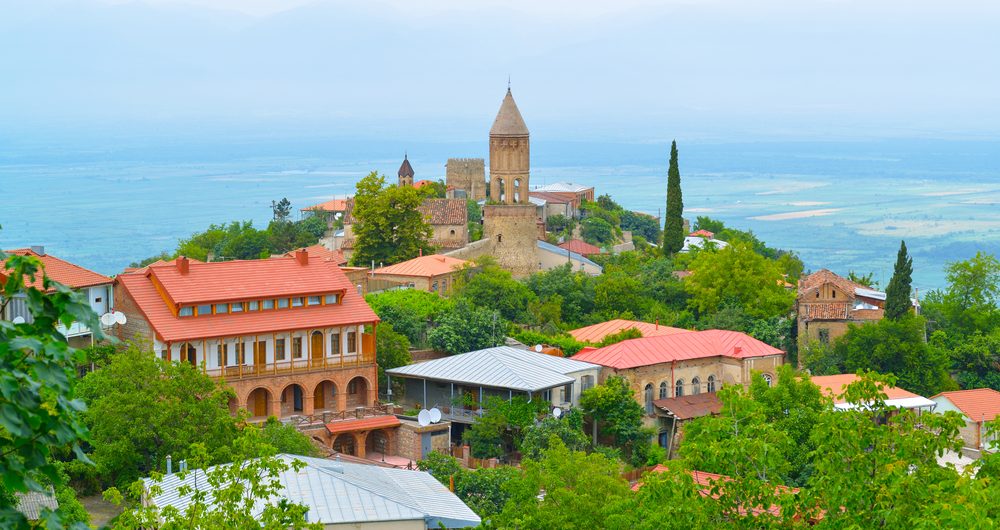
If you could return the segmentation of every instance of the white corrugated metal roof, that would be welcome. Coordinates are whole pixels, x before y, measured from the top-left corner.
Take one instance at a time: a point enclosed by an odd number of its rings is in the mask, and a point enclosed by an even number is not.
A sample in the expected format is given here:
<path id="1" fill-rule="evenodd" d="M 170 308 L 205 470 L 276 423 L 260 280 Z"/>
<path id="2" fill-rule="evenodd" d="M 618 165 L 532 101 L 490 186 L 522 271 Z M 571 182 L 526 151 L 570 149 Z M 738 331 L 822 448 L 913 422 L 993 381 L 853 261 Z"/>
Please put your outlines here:
<path id="1" fill-rule="evenodd" d="M 277 456 L 290 465 L 296 459 L 307 464 L 297 472 L 290 467 L 278 476 L 282 486 L 280 497 L 308 507 L 308 521 L 326 524 L 358 523 L 388 521 L 423 520 L 427 528 L 438 528 L 439 521 L 449 528 L 477 526 L 481 519 L 450 491 L 426 472 L 388 468 L 283 454 Z M 160 508 L 169 505 L 183 511 L 191 502 L 191 495 L 180 496 L 178 488 L 182 485 L 207 488 L 205 470 L 195 470 L 188 473 L 182 481 L 178 473 L 167 476 L 157 484 L 163 492 L 149 500 Z M 254 510 L 258 514 L 265 507 L 262 500 Z M 150 479 L 143 479 L 147 487 L 154 484 Z"/>
<path id="2" fill-rule="evenodd" d="M 591 189 L 592 187 L 569 182 L 559 182 L 538 187 L 533 191 L 560 192 L 568 192 L 579 193 Z"/>
<path id="3" fill-rule="evenodd" d="M 870 298 L 881 300 L 886 300 L 886 293 L 879 291 L 868 289 L 859 288 L 855 288 L 855 295 Z"/>
<path id="4" fill-rule="evenodd" d="M 890 407 L 897 407 L 907 409 L 927 407 L 935 408 L 937 403 L 929 399 L 919 396 L 912 397 L 891 399 L 885 399 L 885 404 Z M 857 404 L 849 403 L 836 403 L 835 408 L 839 410 L 849 410 L 859 408 Z M 862 405 L 860 408 L 867 408 L 867 405 Z"/>
<path id="5" fill-rule="evenodd" d="M 505 346 L 499 346 L 387 370 L 388 375 L 445 381 L 497 388 L 534 392 L 566 385 L 575 379 L 568 374 L 590 369 L 600 369 L 598 365 Z"/>
<path id="6" fill-rule="evenodd" d="M 536 242 L 539 250 L 550 252 L 560 256 L 568 256 L 573 259 L 599 268 L 603 271 L 602 267 L 588 258 L 580 254 L 538 239 Z"/>

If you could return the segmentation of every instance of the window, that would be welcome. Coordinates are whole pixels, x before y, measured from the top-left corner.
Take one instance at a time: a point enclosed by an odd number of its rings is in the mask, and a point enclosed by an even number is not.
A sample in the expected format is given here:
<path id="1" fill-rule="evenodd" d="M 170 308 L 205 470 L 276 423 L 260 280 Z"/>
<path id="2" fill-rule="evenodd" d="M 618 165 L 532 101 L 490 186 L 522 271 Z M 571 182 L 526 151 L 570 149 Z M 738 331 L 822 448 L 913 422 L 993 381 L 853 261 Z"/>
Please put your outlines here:
<path id="1" fill-rule="evenodd" d="M 273 299 L 266 299 L 268 300 L 263 300 L 263 309 L 266 310 L 274 309 L 275 307 L 275 300 Z"/>
<path id="2" fill-rule="evenodd" d="M 706 391 L 709 393 L 715 392 L 716 391 L 715 384 L 715 380 L 714 375 L 710 375 L 707 379 L 707 387 Z"/>
<path id="3" fill-rule="evenodd" d="M 691 391 L 692 395 L 695 395 L 700 394 L 700 379 L 696 377 L 692 379 L 691 386 Z"/>
<path id="4" fill-rule="evenodd" d="M 217 346 L 217 366 L 222 367 L 226 366 L 228 363 L 228 344 L 222 341 L 221 340 Z"/>
<path id="5" fill-rule="evenodd" d="M 675 397 L 682 397 L 684 394 L 684 385 L 683 380 L 677 380 L 675 384 Z"/>
<path id="6" fill-rule="evenodd" d="M 210 315 L 212 306 L 209 304 L 205 305 L 199 305 L 197 308 L 197 313 L 199 316 Z"/>
<path id="7" fill-rule="evenodd" d="M 161 360 L 166 361 L 169 359 L 169 351 L 168 349 L 164 349 L 160 351 Z"/>
<path id="8" fill-rule="evenodd" d="M 457 232 L 453 229 L 450 230 L 450 235 L 454 236 L 456 233 Z"/>
<path id="9" fill-rule="evenodd" d="M 286 342 L 285 338 L 275 338 L 275 357 L 277 361 L 282 361 L 286 360 Z"/>
<path id="10" fill-rule="evenodd" d="M 437 281 L 433 282 L 433 283 L 431 287 L 431 291 L 438 291 L 439 289 L 439 285 Z"/>
<path id="11" fill-rule="evenodd" d="M 227 304 L 216 304 L 215 306 L 215 310 L 216 314 L 225 314 L 229 312 L 229 305 Z"/>
<path id="12" fill-rule="evenodd" d="M 297 359 L 303 357 L 303 341 L 302 337 L 292 337 L 292 350 L 293 358 Z"/>
<path id="13" fill-rule="evenodd" d="M 669 385 L 665 381 L 660 383 L 659 388 L 659 399 L 665 399 L 669 397 L 668 395 Z"/>
<path id="14" fill-rule="evenodd" d="M 309 297 L 308 298 L 308 305 L 312 306 L 315 305 L 320 305 L 321 303 L 321 297 L 317 296 L 311 296 Z"/>
<path id="15" fill-rule="evenodd" d="M 334 294 L 330 295 L 326 295 L 325 298 L 325 303 L 328 304 L 337 304 L 338 302 L 338 295 Z"/>
<path id="16" fill-rule="evenodd" d="M 594 386 L 594 376 L 590 375 L 586 375 L 581 377 L 581 391 L 588 390 Z"/>
<path id="17" fill-rule="evenodd" d="M 357 379 L 353 379 L 348 383 L 347 390 L 348 394 L 353 395 L 357 395 L 358 391 Z"/>
<path id="18" fill-rule="evenodd" d="M 347 353 L 357 353 L 357 333 L 354 331 L 349 331 L 347 334 Z"/>
<path id="19" fill-rule="evenodd" d="M 339 332 L 335 332 L 330 335 L 331 346 L 330 351 L 332 355 L 339 355 L 342 353 L 341 340 L 341 335 Z"/>
<path id="20" fill-rule="evenodd" d="M 650 415 L 653 413 L 653 386 L 650 382 L 645 386 L 644 391 L 645 405 L 646 413 Z"/>
<path id="21" fill-rule="evenodd" d="M 185 306 L 180 308 L 179 312 L 179 316 L 183 317 L 187 317 L 195 315 L 194 314 L 194 307 L 192 306 Z"/>
<path id="22" fill-rule="evenodd" d="M 241 340 L 236 345 L 236 350 L 238 354 L 239 364 L 247 365 L 246 348 L 246 343 Z"/>
<path id="23" fill-rule="evenodd" d="M 829 329 L 823 328 L 818 330 L 818 336 L 820 343 L 825 344 L 829 344 Z"/>
<path id="24" fill-rule="evenodd" d="M 243 312 L 244 310 L 244 304 L 242 303 L 235 303 L 231 304 L 231 312 L 234 313 Z"/>
<path id="25" fill-rule="evenodd" d="M 773 382 L 773 377 L 769 374 L 762 374 L 762 376 L 764 380 L 768 387 L 771 387 Z"/>
<path id="26" fill-rule="evenodd" d="M 836 292 L 834 289 L 832 292 L 832 298 L 836 299 Z"/>
<path id="27" fill-rule="evenodd" d="M 289 300 L 286 298 L 279 298 L 281 299 L 277 299 L 277 307 L 280 308 L 288 308 L 289 306 Z"/>
<path id="28" fill-rule="evenodd" d="M 302 307 L 304 304 L 304 298 L 300 297 L 296 297 L 291 299 L 291 303 L 292 307 Z"/>
<path id="29" fill-rule="evenodd" d="M 248 302 L 248 311 L 258 311 L 259 309 L 259 302 L 255 300 L 253 301 Z"/>

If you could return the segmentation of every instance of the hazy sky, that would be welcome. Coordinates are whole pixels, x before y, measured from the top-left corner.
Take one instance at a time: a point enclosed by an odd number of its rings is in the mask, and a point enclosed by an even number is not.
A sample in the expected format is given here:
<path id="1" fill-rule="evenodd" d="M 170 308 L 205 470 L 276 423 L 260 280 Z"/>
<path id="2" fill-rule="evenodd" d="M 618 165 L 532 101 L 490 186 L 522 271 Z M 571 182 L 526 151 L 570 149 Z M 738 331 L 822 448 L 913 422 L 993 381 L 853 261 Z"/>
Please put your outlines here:
<path id="1" fill-rule="evenodd" d="M 492 119 L 510 76 L 517 101 L 534 135 L 558 139 L 657 141 L 676 136 L 716 138 L 850 138 L 879 136 L 1000 137 L 1000 6 L 987 1 L 808 0 L 747 2 L 743 0 L 608 1 L 390 0 L 365 1 L 253 0 L 0 0 L 0 122 L 8 132 L 41 128 L 147 129 L 293 131 L 323 131 L 351 136 L 459 140 L 479 135 Z"/>

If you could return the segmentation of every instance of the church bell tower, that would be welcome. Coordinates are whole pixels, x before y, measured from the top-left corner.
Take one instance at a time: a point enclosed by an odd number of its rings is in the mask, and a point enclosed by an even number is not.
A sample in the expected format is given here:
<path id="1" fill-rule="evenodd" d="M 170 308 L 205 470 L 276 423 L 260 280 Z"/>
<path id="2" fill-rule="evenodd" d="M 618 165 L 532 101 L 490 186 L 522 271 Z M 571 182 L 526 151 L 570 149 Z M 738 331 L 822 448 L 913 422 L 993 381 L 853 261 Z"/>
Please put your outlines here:
<path id="1" fill-rule="evenodd" d="M 529 204 L 528 196 L 529 186 L 529 132 L 513 98 L 509 87 L 489 134 L 490 168 L 490 181 L 491 201 L 502 204 Z"/>

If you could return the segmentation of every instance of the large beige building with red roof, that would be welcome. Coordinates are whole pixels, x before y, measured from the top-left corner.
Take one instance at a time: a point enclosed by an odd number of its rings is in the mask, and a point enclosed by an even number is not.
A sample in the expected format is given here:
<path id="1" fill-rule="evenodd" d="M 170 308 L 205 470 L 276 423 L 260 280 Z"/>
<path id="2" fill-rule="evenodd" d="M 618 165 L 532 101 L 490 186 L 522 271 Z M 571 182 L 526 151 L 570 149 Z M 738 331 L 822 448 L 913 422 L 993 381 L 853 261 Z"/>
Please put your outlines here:
<path id="1" fill-rule="evenodd" d="M 292 256 L 260 260 L 201 263 L 181 257 L 170 262 L 162 262 L 117 276 L 116 307 L 127 314 L 128 323 L 120 328 L 121 339 L 145 341 L 164 360 L 190 362 L 212 376 L 222 378 L 236 391 L 233 408 L 245 408 L 255 417 L 354 412 L 359 408 L 372 408 L 376 405 L 377 389 L 374 328 L 379 319 L 333 260 L 319 259 L 302 249 Z"/>
<path id="2" fill-rule="evenodd" d="M 453 257 L 435 254 L 422 256 L 396 264 L 376 269 L 371 274 L 372 279 L 379 279 L 398 284 L 402 286 L 437 293 L 443 295 L 450 292 L 454 284 L 459 271 L 467 262 Z"/>
<path id="3" fill-rule="evenodd" d="M 799 344 L 804 345 L 811 341 L 816 341 L 826 344 L 845 334 L 850 324 L 860 324 L 880 320 L 884 313 L 885 293 L 870 288 L 842 277 L 825 269 L 799 279 L 796 306 Z"/>
<path id="4" fill-rule="evenodd" d="M 42 263 L 44 275 L 85 295 L 93 311 L 99 316 L 113 310 L 112 289 L 113 279 L 48 254 L 42 246 L 3 251 L 8 254 L 34 257 Z M 15 295 L 6 305 L 0 304 L 0 320 L 13 321 L 18 318 L 30 323 L 33 319 L 23 295 Z M 78 347 L 89 346 L 93 337 L 92 331 L 81 323 L 77 322 L 67 328 L 60 324 L 59 329 L 67 338 L 71 345 Z M 0 283 L 7 281 L 5 262 L 0 262 Z M 29 283 L 30 287 L 42 289 L 42 276 L 37 276 L 34 282 Z"/>

